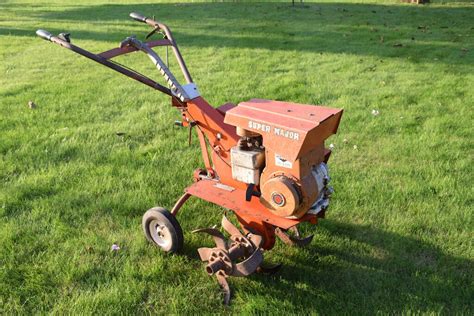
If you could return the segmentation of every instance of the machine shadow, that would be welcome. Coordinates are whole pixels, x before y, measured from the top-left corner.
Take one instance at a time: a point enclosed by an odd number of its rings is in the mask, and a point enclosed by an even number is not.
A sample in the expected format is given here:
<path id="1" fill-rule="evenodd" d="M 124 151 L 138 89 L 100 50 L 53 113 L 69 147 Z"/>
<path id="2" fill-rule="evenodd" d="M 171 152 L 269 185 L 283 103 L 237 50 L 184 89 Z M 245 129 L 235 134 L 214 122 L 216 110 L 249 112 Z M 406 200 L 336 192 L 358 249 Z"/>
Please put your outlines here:
<path id="1" fill-rule="evenodd" d="M 442 310 L 449 313 L 471 313 L 474 306 L 466 306 L 466 302 L 472 302 L 474 291 L 471 286 L 473 275 L 474 262 L 467 259 L 457 258 L 444 253 L 437 247 L 411 237 L 403 236 L 371 227 L 337 222 L 326 220 L 324 224 L 317 227 L 337 243 L 317 244 L 317 241 L 304 250 L 292 251 L 280 273 L 274 277 L 258 276 L 258 280 L 263 283 L 264 292 L 257 294 L 270 297 L 277 302 L 284 302 L 300 314 L 308 314 L 315 312 L 323 314 L 360 314 L 381 312 L 388 313 L 402 313 L 408 307 L 414 311 L 425 311 Z M 342 309 L 339 301 L 345 302 Z M 341 310 L 335 310 L 335 305 Z"/>
<path id="2" fill-rule="evenodd" d="M 178 43 L 183 47 L 217 47 L 299 51 L 317 53 L 340 53 L 387 58 L 393 57 L 406 58 L 411 62 L 430 62 L 452 64 L 468 64 L 472 61 L 459 34 L 467 32 L 460 21 L 474 21 L 474 7 L 454 7 L 388 6 L 376 4 L 328 3 L 314 3 L 293 7 L 285 3 L 221 3 L 151 4 L 121 5 L 77 6 L 65 11 L 42 11 L 38 16 L 45 21 L 79 21 L 97 24 L 98 28 L 110 29 L 110 31 L 84 32 L 69 30 L 79 38 L 119 41 L 129 34 L 119 32 L 120 24 L 125 28 L 133 27 L 134 32 L 145 35 L 148 30 L 141 25 L 129 19 L 128 13 L 135 11 L 150 15 L 155 14 L 157 19 L 167 23 L 174 32 Z M 185 55 L 192 53 L 192 49 L 185 50 Z"/>

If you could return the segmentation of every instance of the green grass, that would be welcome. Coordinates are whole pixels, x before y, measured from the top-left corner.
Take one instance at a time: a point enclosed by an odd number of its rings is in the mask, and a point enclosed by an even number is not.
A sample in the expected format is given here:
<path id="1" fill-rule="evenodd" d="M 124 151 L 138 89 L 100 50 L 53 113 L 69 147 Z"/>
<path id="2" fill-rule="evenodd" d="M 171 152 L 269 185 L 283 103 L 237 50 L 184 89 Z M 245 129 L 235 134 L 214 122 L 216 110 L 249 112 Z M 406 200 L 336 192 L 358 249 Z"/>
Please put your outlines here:
<path id="1" fill-rule="evenodd" d="M 365 1 L 304 3 L 293 8 L 288 3 L 159 3 L 155 1 L 32 1 L 1 1 L 0 12 L 0 314 L 65 313 L 83 314 L 188 313 L 342 314 L 409 313 L 474 314 L 473 188 L 474 6 L 470 2 L 436 3 L 424 6 L 406 5 L 393 1 Z M 265 258 L 285 264 L 280 273 L 272 277 L 256 275 L 230 281 L 235 294 L 230 308 L 222 306 L 222 296 L 215 280 L 206 275 L 195 248 L 212 244 L 210 238 L 189 233 L 193 229 L 218 224 L 223 210 L 197 199 L 190 200 L 178 218 L 185 231 L 185 249 L 182 255 L 165 255 L 145 241 L 140 225 L 143 212 L 158 204 L 169 208 L 191 182 L 191 171 L 202 165 L 196 137 L 188 147 L 186 131 L 171 126 L 179 113 L 169 105 L 169 98 L 81 57 L 36 37 L 34 31 L 40 27 L 55 33 L 69 30 L 75 43 L 96 52 L 113 47 L 131 33 L 143 37 L 149 29 L 127 17 L 133 10 L 158 17 L 172 28 L 190 70 L 204 97 L 215 106 L 230 101 L 235 103 L 256 97 L 345 108 L 339 132 L 328 141 L 336 146 L 329 164 L 336 192 L 326 219 L 316 227 L 303 227 L 306 233 L 315 232 L 314 242 L 305 249 L 288 248 L 279 243 Z M 152 75 L 156 73 L 145 55 L 136 54 L 119 60 Z M 116 254 L 109 250 L 115 241 L 123 248 Z M 26 104 L 31 99 L 39 106 L 31 111 Z M 371 114 L 373 108 L 381 112 L 377 117 Z"/>

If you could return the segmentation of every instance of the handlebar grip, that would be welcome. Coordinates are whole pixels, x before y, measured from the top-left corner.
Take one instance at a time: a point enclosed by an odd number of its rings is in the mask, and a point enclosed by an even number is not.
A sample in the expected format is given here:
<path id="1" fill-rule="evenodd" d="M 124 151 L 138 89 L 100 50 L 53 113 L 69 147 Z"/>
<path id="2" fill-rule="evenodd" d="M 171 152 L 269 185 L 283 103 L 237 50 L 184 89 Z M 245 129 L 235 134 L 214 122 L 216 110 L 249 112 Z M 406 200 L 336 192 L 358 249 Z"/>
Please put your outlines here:
<path id="1" fill-rule="evenodd" d="M 53 36 L 52 34 L 45 30 L 39 29 L 36 32 L 37 36 L 41 37 L 42 39 L 50 41 Z"/>
<path id="2" fill-rule="evenodd" d="M 135 12 L 131 12 L 133 13 L 130 13 L 130 17 L 135 20 L 137 21 L 146 23 L 146 21 L 147 17 L 146 17 L 141 14 Z"/>

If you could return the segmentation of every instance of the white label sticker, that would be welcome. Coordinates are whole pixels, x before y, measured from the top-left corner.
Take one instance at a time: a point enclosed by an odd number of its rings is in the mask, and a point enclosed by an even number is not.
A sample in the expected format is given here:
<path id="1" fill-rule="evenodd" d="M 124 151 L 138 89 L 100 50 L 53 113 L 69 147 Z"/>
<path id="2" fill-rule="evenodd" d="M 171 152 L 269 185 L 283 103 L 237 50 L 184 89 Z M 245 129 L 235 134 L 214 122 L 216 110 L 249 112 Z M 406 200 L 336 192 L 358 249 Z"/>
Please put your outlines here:
<path id="1" fill-rule="evenodd" d="M 232 192 L 236 189 L 232 187 L 218 182 L 215 184 L 214 185 L 215 187 L 221 189 L 231 192 Z"/>
<path id="2" fill-rule="evenodd" d="M 289 161 L 280 156 L 281 155 L 275 154 L 275 165 L 278 166 L 290 169 L 292 168 L 292 162 Z"/>

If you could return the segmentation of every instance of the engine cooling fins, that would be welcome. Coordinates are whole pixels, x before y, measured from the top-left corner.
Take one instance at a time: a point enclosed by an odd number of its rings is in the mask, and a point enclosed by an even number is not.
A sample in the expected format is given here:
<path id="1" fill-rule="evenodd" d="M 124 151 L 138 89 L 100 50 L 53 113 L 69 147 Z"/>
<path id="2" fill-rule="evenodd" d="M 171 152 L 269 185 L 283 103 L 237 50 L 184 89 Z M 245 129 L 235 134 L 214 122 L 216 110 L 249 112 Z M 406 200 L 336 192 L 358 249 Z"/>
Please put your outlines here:
<path id="1" fill-rule="evenodd" d="M 215 248 L 202 247 L 197 250 L 202 261 L 207 263 L 205 269 L 210 276 L 215 275 L 219 284 L 224 292 L 224 304 L 228 305 L 230 303 L 231 291 L 227 278 L 231 276 L 236 277 L 245 277 L 255 272 L 272 273 L 278 271 L 281 265 L 270 266 L 268 267 L 262 266 L 263 260 L 263 251 L 261 247 L 263 239 L 260 235 L 249 233 L 245 235 L 227 219 L 224 214 L 222 221 L 222 226 L 225 231 L 230 234 L 230 238 L 226 239 L 220 231 L 214 228 L 207 228 L 194 230 L 193 233 L 206 233 L 212 236 L 216 246 Z"/>

